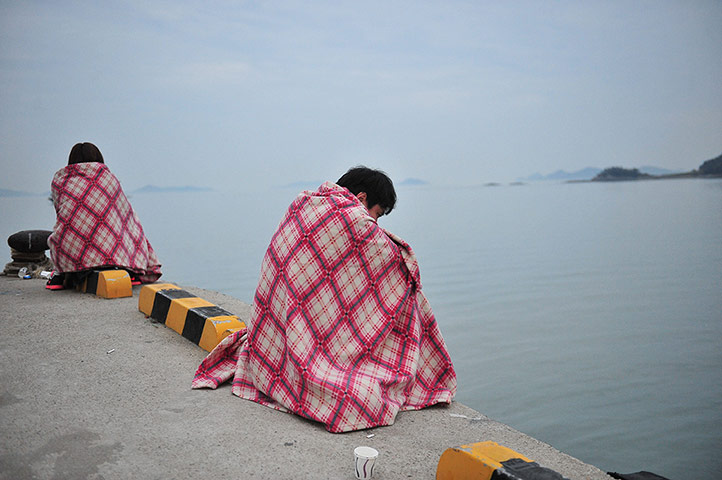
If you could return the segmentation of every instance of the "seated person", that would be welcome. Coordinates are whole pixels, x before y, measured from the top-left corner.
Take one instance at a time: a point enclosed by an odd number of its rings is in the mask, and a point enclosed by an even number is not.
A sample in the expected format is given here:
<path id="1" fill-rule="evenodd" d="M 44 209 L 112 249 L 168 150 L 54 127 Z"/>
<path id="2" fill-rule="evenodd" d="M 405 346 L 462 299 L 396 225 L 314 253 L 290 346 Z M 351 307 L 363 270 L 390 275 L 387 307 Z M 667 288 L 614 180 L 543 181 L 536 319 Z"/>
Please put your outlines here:
<path id="1" fill-rule="evenodd" d="M 382 172 L 359 166 L 348 171 L 336 184 L 327 181 L 316 191 L 303 191 L 290 206 L 272 239 L 262 264 L 250 326 L 225 338 L 200 365 L 193 381 L 193 388 L 214 387 L 232 379 L 232 392 L 237 396 L 323 423 L 329 432 L 344 432 L 392 424 L 399 410 L 419 409 L 438 403 L 450 403 L 456 391 L 456 374 L 437 323 L 421 288 L 419 269 L 414 253 L 406 242 L 376 225 L 378 218 L 391 212 L 397 200 L 392 181 Z"/>
<path id="2" fill-rule="evenodd" d="M 51 187 L 51 193 L 57 217 L 56 223 L 48 240 L 50 255 L 55 267 L 55 274 L 48 283 L 48 288 L 55 289 L 74 287 L 93 269 L 121 268 L 128 271 L 135 283 L 147 283 L 156 281 L 161 275 L 160 265 L 153 249 L 146 237 L 139 221 L 123 191 L 119 182 L 104 163 L 103 156 L 97 147 L 91 143 L 78 143 L 71 149 L 68 165 L 55 173 Z"/>

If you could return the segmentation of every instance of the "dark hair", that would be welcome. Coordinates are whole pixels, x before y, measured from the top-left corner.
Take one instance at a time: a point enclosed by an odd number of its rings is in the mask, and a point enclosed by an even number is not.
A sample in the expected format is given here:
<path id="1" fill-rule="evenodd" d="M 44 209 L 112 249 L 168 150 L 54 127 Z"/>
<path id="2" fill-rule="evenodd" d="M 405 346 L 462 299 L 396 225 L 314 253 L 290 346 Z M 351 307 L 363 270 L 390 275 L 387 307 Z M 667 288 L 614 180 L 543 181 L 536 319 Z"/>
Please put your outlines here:
<path id="1" fill-rule="evenodd" d="M 104 163 L 103 157 L 98 147 L 91 143 L 87 142 L 83 143 L 78 143 L 72 148 L 69 156 L 68 165 L 80 163 L 89 163 L 91 162 Z"/>
<path id="2" fill-rule="evenodd" d="M 394 208 L 396 201 L 396 193 L 392 181 L 383 171 L 371 169 L 364 166 L 357 166 L 347 171 L 336 183 L 340 186 L 347 188 L 350 192 L 356 195 L 362 192 L 366 192 L 368 208 L 370 208 L 377 204 L 384 209 L 384 214 L 389 214 Z"/>

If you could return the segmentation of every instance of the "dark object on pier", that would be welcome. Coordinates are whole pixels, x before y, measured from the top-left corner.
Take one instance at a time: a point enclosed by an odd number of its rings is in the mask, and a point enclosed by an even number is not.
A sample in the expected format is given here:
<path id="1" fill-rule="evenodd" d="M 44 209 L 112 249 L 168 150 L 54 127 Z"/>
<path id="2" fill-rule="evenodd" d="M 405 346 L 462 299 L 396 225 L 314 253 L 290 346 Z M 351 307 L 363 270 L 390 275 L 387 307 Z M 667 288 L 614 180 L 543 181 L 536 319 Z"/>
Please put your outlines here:
<path id="1" fill-rule="evenodd" d="M 613 478 L 621 480 L 670 480 L 667 478 L 650 472 L 644 471 L 639 471 L 641 472 L 626 474 L 622 474 L 615 472 L 607 472 Z"/>
<path id="2" fill-rule="evenodd" d="M 24 230 L 11 235 L 7 240 L 9 247 L 22 253 L 41 253 L 48 249 L 48 238 L 52 232 L 45 230 Z"/>
<path id="3" fill-rule="evenodd" d="M 35 278 L 39 277 L 40 273 L 45 270 L 53 270 L 53 263 L 44 253 L 48 248 L 48 238 L 52 232 L 45 230 L 24 230 L 16 233 L 8 237 L 7 241 L 11 251 L 12 262 L 6 264 L 2 274 L 5 275 L 17 275 L 21 268 L 27 268 L 29 274 Z"/>

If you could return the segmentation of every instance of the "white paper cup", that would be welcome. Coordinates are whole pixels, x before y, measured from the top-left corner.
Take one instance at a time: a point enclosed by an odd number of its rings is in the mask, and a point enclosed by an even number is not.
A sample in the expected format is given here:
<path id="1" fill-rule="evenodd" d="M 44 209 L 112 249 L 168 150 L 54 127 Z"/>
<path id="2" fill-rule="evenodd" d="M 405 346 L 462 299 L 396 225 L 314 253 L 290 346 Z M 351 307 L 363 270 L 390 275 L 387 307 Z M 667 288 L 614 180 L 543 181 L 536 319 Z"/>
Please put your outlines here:
<path id="1" fill-rule="evenodd" d="M 354 449 L 355 463 L 355 474 L 357 479 L 368 479 L 372 478 L 375 462 L 378 456 L 378 451 L 370 447 L 361 446 Z"/>

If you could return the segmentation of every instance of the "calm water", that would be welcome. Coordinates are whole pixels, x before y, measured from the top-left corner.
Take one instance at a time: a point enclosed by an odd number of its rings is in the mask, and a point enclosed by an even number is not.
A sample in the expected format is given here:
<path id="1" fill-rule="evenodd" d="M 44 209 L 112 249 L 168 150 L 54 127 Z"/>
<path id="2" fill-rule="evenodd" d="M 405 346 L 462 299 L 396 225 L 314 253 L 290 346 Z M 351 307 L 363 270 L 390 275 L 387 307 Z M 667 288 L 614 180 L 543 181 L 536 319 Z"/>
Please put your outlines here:
<path id="1" fill-rule="evenodd" d="M 423 283 L 452 355 L 460 379 L 457 400 L 604 470 L 626 472 L 648 470 L 673 479 L 720 479 L 722 473 L 722 180 L 677 180 L 604 184 L 546 184 L 452 189 L 432 187 L 399 188 L 399 206 L 381 225 L 408 240 L 419 257 Z M 130 198 L 163 265 L 164 280 L 221 291 L 250 302 L 265 247 L 296 190 L 280 189 L 269 192 L 136 195 Z M 48 200 L 41 198 L 1 198 L 0 234 L 5 238 L 19 229 L 52 228 L 54 213 Z"/>

